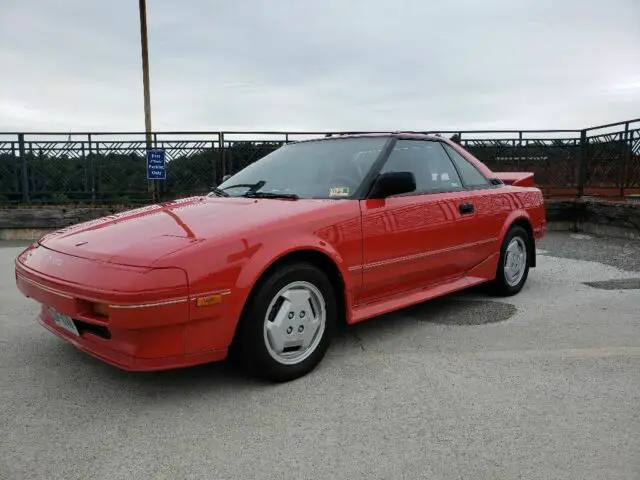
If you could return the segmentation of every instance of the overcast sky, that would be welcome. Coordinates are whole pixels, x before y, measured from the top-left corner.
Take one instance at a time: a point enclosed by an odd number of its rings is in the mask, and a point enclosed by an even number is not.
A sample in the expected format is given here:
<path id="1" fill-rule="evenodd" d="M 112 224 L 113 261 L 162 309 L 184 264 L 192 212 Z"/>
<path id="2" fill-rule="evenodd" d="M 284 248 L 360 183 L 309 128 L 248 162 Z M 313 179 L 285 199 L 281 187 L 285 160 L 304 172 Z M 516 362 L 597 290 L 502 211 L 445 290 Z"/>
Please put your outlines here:
<path id="1" fill-rule="evenodd" d="M 519 128 L 576 128 L 640 117 L 640 0 L 370 0 L 148 0 L 152 109 L 154 130 L 288 129 L 309 130 Z M 136 0 L 0 0 L 0 131 L 144 130 L 138 4 Z"/>

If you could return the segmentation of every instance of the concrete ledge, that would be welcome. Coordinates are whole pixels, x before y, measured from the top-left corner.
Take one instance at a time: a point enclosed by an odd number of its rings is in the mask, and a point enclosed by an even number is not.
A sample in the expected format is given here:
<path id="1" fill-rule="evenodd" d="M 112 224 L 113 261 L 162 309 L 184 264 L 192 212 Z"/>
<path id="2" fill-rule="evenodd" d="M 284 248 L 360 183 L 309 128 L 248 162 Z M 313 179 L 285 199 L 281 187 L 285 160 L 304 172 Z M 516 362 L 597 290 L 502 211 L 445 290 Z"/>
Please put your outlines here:
<path id="1" fill-rule="evenodd" d="M 630 239 L 640 240 L 640 202 L 616 202 L 597 199 L 576 199 L 552 200 L 546 202 L 547 217 L 550 231 L 572 231 Z M 106 216 L 135 207 L 123 205 L 104 207 L 84 207 L 62 206 L 6 208 L 0 209 L 0 240 L 36 240 L 46 233 L 60 228 Z"/>
<path id="2" fill-rule="evenodd" d="M 54 229 L 30 229 L 14 228 L 6 229 L 0 229 L 0 241 L 34 241 L 38 239 L 48 232 Z"/>
<path id="3" fill-rule="evenodd" d="M 0 240 L 35 240 L 48 232 L 79 223 L 107 216 L 133 207 L 123 205 L 103 207 L 80 207 L 60 205 L 61 206 L 0 208 Z"/>
<path id="4" fill-rule="evenodd" d="M 616 202 L 592 198 L 590 199 L 577 199 L 570 201 L 555 201 L 551 200 L 547 202 L 547 217 L 551 229 L 558 230 L 566 230 L 635 240 L 640 239 L 640 204 L 633 202 Z"/>

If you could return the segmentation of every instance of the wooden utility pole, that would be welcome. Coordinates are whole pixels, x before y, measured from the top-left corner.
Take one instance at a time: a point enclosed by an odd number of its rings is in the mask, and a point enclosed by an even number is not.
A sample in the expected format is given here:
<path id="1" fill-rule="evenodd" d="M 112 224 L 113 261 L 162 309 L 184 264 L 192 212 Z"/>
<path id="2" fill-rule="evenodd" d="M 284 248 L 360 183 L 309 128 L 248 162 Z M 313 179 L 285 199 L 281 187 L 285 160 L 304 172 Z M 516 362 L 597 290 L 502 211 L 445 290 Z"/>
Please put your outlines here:
<path id="1" fill-rule="evenodd" d="M 139 0 L 140 29 L 141 39 L 142 66 L 143 74 L 144 107 L 145 123 L 146 150 L 152 149 L 152 129 L 151 116 L 150 93 L 149 65 L 148 52 L 147 29 L 146 4 L 146 0 Z M 150 180 L 148 184 L 148 190 L 152 201 L 155 201 L 155 196 L 154 181 Z"/>

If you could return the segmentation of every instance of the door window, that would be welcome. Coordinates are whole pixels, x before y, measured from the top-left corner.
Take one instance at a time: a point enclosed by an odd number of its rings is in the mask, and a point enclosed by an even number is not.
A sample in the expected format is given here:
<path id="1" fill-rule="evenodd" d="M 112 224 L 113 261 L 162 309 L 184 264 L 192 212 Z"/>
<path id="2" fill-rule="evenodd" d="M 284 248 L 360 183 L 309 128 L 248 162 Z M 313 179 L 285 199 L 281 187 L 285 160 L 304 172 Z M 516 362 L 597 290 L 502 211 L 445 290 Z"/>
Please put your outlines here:
<path id="1" fill-rule="evenodd" d="M 455 191 L 461 190 L 463 186 L 455 167 L 451 160 L 444 150 L 440 142 L 419 140 L 399 140 L 394 147 L 380 173 L 407 171 L 415 174 L 416 190 L 413 194 Z"/>

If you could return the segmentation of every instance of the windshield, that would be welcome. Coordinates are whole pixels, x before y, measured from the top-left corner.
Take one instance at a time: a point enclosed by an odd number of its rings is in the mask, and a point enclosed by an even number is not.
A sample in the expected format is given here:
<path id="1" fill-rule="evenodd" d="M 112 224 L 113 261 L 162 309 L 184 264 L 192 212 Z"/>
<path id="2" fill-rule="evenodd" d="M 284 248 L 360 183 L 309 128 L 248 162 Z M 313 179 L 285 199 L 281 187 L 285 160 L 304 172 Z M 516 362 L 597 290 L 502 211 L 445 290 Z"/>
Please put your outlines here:
<path id="1" fill-rule="evenodd" d="M 377 158 L 388 139 L 383 137 L 353 137 L 287 144 L 243 169 L 217 187 L 216 192 L 231 196 L 267 195 L 271 194 L 303 198 L 348 198 L 352 197 Z"/>

